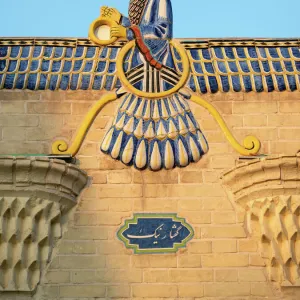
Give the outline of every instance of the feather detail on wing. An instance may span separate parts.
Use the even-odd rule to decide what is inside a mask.
[[[106,47],[84,46],[71,47],[55,46],[51,45],[47,46],[0,46],[0,89],[59,90],[87,90],[91,89],[96,90],[112,90],[120,86],[116,73],[116,59],[121,47]]]
[[[299,45],[293,46],[291,42],[282,42],[246,41],[237,46],[231,46],[228,44],[234,44],[234,41],[222,42],[216,42],[212,41],[210,45],[204,47],[200,45],[194,46],[190,44],[183,43],[187,50],[191,68],[191,74],[188,86],[195,92],[205,94],[205,93],[228,92],[254,92],[291,91],[300,90],[300,54]]]
[[[122,44],[118,43],[111,47],[97,47],[91,44],[86,40],[75,40],[69,47],[63,44],[68,44],[67,40],[54,40],[46,42],[42,40],[28,40],[0,39],[0,89],[61,90],[112,90],[121,86],[116,74],[116,60]],[[190,61],[191,73],[187,86],[192,90],[200,94],[221,92],[257,92],[290,91],[300,90],[300,52],[298,44],[292,41],[279,42],[244,42],[234,46],[234,41],[224,42],[211,42],[212,45],[191,42],[182,40],[182,44],[186,49]],[[174,61],[177,73],[181,75],[182,69],[181,59],[174,50]],[[125,71],[128,66],[128,60],[124,65]]]

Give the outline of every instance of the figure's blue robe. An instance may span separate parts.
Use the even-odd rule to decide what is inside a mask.
[[[169,42],[173,36],[173,17],[171,1],[169,0],[149,0],[149,1],[144,11],[139,27],[144,39],[144,43],[146,44],[152,55],[158,62],[162,64],[171,67],[175,67],[171,57],[170,52]],[[127,40],[133,40],[135,37],[132,31],[129,27],[132,25],[127,17],[122,16],[122,25],[127,28]],[[141,63],[141,61],[139,60],[134,63]],[[138,50],[136,50],[136,54],[138,54]]]

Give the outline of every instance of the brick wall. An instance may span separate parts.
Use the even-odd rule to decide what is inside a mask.
[[[237,300],[280,299],[300,299],[298,288],[282,290],[274,283],[268,282],[263,260],[260,256],[257,243],[247,236],[243,226],[245,211],[229,201],[220,181],[220,174],[235,166],[238,155],[228,143],[215,121],[202,107],[191,104],[192,109],[210,145],[210,151],[200,162],[183,169],[154,173],[147,171],[141,172],[115,161],[100,152],[100,142],[112,121],[118,105],[117,101],[106,106],[93,124],[77,157],[81,168],[87,171],[93,179],[93,184],[83,194],[65,235],[34,299],[90,300],[95,299],[233,299]],[[52,92],[0,91],[0,154],[39,153],[49,154],[52,142],[59,137],[71,140],[89,108],[102,95],[97,92]],[[217,107],[240,143],[246,135],[253,134],[262,141],[261,154],[295,154],[300,148],[300,93],[274,93],[255,94],[229,93],[202,96]],[[177,212],[180,217],[185,217],[195,230],[195,236],[185,249],[181,249],[177,254],[161,255],[134,255],[115,236],[125,218],[131,217],[134,212]],[[22,294],[22,299],[33,299]]]

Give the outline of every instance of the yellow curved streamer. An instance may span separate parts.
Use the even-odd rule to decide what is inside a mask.
[[[85,117],[71,146],[69,148],[67,143],[63,140],[59,140],[55,141],[52,145],[52,154],[65,154],[75,156],[78,152],[80,148],[89,129],[96,117],[104,106],[109,102],[113,101],[117,99],[117,93],[112,92],[105,95],[93,106]]]
[[[222,117],[213,105],[209,103],[200,97],[195,95],[192,95],[191,100],[192,101],[198,104],[207,109],[217,122],[225,135],[230,144],[231,144],[236,151],[243,155],[248,156],[253,156],[257,154],[260,149],[261,145],[260,141],[255,137],[253,136],[247,136],[244,140],[243,142],[244,146],[240,145],[238,141],[235,139]]]

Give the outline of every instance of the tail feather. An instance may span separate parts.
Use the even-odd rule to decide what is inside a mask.
[[[133,165],[138,169],[142,169],[149,168],[155,172],[163,168],[170,169],[177,167],[184,167],[193,162],[199,161],[204,154],[208,152],[208,144],[197,123],[186,101],[178,95],[174,95],[168,98],[153,100],[145,99],[141,99],[132,95],[125,95],[114,123],[104,138],[101,147],[102,151],[112,156],[112,158],[120,160],[127,165]]]

